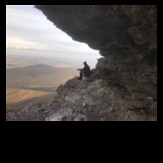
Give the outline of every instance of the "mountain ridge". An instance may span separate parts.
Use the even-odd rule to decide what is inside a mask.
[[[34,105],[27,106],[20,112],[16,113],[12,116],[8,115],[7,120],[18,120],[61,121],[157,121],[157,5],[35,5],[36,8],[42,11],[45,16],[57,27],[64,31],[76,41],[83,42],[93,49],[98,49],[103,58],[100,58],[89,79],[79,81],[77,78],[73,78],[57,89],[57,96],[47,105],[38,106]]]

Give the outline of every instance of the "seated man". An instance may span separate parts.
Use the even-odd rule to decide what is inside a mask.
[[[90,76],[91,74],[90,68],[88,64],[86,63],[88,62],[83,62],[84,66],[84,68],[82,69],[78,69],[80,72],[80,78],[79,76],[78,80],[82,80],[83,75],[85,76],[83,77],[87,77],[86,78]]]

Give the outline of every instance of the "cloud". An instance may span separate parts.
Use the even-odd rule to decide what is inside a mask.
[[[63,57],[67,58],[67,56],[72,60],[76,59],[77,57],[82,60],[84,59],[82,58],[88,58],[94,60],[100,57],[99,52],[88,47],[85,43],[81,43],[74,41],[65,33],[53,25],[53,23],[46,19],[46,18],[41,11],[37,10],[33,5],[7,5],[6,8],[6,47],[10,53],[11,55],[13,48],[17,48],[17,52],[22,49],[27,51],[27,53],[30,49],[33,53],[37,55],[36,51],[40,52],[41,50],[43,55],[51,55],[57,57]]]

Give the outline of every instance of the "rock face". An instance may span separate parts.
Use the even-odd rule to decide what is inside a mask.
[[[57,96],[47,105],[31,104],[27,106],[23,109],[14,113],[7,113],[7,121],[68,121],[148,121],[152,121],[156,120],[157,115],[156,114],[157,103],[149,96],[146,97],[142,92],[139,85],[134,86],[129,84],[125,86],[118,84],[120,83],[108,82],[105,80],[92,77],[88,79],[80,81],[76,77],[66,82],[65,86],[61,85],[57,90]]]
[[[59,28],[63,30],[75,40],[87,43],[91,48],[100,50],[100,54],[105,57],[104,62],[102,59],[102,70],[104,67],[115,73],[117,78],[125,79],[130,81],[133,79],[137,82],[137,77],[145,79],[142,81],[146,81],[144,76],[146,72],[151,73],[150,77],[156,75],[157,49],[157,6],[151,5],[36,5],[36,7],[42,11],[47,17],[51,21]],[[126,71],[127,75],[123,75]]]
[[[75,40],[87,43],[90,47],[96,49],[100,50],[100,54],[105,58],[100,60],[97,66],[98,71],[103,72],[104,76],[110,79],[115,80],[120,79],[121,81],[125,81],[146,82],[151,81],[152,83],[156,83],[157,63],[157,6],[147,5],[107,5],[103,6],[99,5],[85,5],[81,6],[75,5],[37,5],[36,7],[43,11],[43,12],[52,23],[53,21],[56,26],[64,31],[68,34]]]
[[[85,81],[79,81],[75,78],[67,82],[65,85],[58,88],[58,98],[62,104],[62,107],[57,111],[53,111],[53,114],[47,116],[46,120],[105,120],[157,120],[157,6],[153,5],[81,5],[36,5],[36,8],[40,9],[54,25],[61,29],[71,36],[74,40],[87,43],[91,48],[99,50],[103,58],[99,59],[95,69],[94,69],[90,78]],[[68,109],[65,112],[60,109]]]

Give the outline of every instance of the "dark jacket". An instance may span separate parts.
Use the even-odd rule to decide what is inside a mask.
[[[83,72],[85,77],[89,77],[91,74],[90,68],[89,65],[86,64],[83,69]]]

